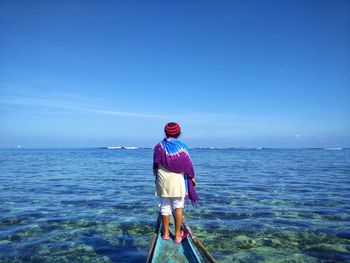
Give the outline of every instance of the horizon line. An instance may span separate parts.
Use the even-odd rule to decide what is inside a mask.
[[[16,146],[12,147],[1,147],[0,145],[0,150],[36,150],[36,149],[40,150],[63,149],[61,150],[68,149],[98,149],[117,150],[121,150],[128,149],[126,150],[148,149],[152,149],[155,147],[145,146],[131,146],[126,145],[122,146],[33,146],[29,147],[21,146],[20,147]],[[199,146],[195,147],[189,147],[189,149],[224,149],[251,150],[276,149],[314,149],[335,150],[350,149],[350,147],[259,147],[237,146],[222,147],[208,146]],[[109,149],[108,147],[113,147]]]

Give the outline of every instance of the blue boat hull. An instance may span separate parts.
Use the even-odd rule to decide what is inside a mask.
[[[188,262],[193,263],[212,262],[216,262],[209,253],[208,253],[204,247],[202,248],[198,245],[199,241],[195,238],[191,230],[188,226],[184,223],[182,227],[184,231],[185,230],[191,234],[186,238],[179,244],[174,242],[174,236],[170,235],[170,240],[163,240],[161,237],[161,219],[159,215],[157,222],[148,257],[147,263],[162,263],[166,262],[170,263],[181,262],[185,263]],[[204,249],[205,251],[201,250]]]

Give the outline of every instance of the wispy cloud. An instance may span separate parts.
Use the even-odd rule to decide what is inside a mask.
[[[206,113],[190,112],[171,114],[163,111],[162,113],[156,112],[149,112],[125,111],[108,108],[91,102],[91,99],[74,94],[58,93],[53,93],[43,96],[28,96],[24,95],[8,96],[0,98],[0,105],[13,105],[34,107],[41,108],[46,108],[59,109],[74,112],[83,112],[120,117],[140,118],[149,119],[167,120],[171,119],[175,120],[178,119],[190,121],[220,122],[228,118],[232,118],[232,115]]]
[[[210,132],[222,136],[232,136],[232,134],[249,134],[256,130],[263,131],[268,131],[276,129],[276,121],[265,117],[252,116],[233,114],[218,113],[198,112],[172,112],[160,111],[156,112],[146,111],[142,112],[136,111],[128,111],[106,107],[102,103],[96,103],[96,101],[102,101],[97,98],[92,99],[87,97],[80,96],[75,94],[61,93],[55,93],[36,95],[10,95],[0,98],[0,106],[5,104],[7,108],[11,105],[25,106],[39,108],[51,109],[55,110],[55,114],[57,117],[57,111],[62,111],[62,114],[82,112],[91,114],[106,115],[118,118],[132,118],[145,119],[164,122],[174,120],[185,124],[195,130],[200,124],[202,132],[206,135]],[[46,109],[44,114],[49,114]],[[109,100],[105,104],[110,105]]]
[[[84,109],[85,111],[92,112],[98,114],[110,115],[115,116],[133,117],[140,118],[161,119],[165,119],[170,117],[166,115],[156,114],[142,113],[136,112],[132,112],[118,111],[112,110],[94,109]]]
[[[0,99],[0,104],[7,105],[15,105],[37,107],[46,107],[73,111],[86,112],[105,115],[109,115],[123,117],[148,118],[158,119],[162,119],[169,118],[169,115],[146,113],[141,112],[121,111],[110,109],[106,109],[99,105],[95,105],[82,101],[79,96],[74,95],[60,94],[53,94],[50,98],[46,97],[22,96],[12,96],[4,97]]]

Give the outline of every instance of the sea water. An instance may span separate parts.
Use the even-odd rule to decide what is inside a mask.
[[[185,207],[186,218],[196,235],[219,262],[350,262],[350,149],[192,149],[191,153],[197,178],[197,191],[204,204],[201,208]],[[154,179],[152,171],[152,149],[17,149],[13,150],[0,150],[0,262],[145,262],[158,210],[158,199],[154,195]]]

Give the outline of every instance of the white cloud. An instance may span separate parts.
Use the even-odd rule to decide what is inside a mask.
[[[161,118],[166,117],[162,115],[142,113],[135,112],[119,111],[104,109],[102,107],[94,105],[81,101],[79,96],[68,95],[58,94],[54,94],[49,98],[29,96],[12,96],[4,97],[0,100],[0,104],[7,105],[17,105],[37,107],[48,107],[52,108],[68,110],[77,111],[90,112],[98,114],[112,115],[117,116],[135,117],[144,118]],[[63,96],[66,99],[62,99]]]
[[[286,132],[286,127],[281,127],[280,121],[272,118],[259,116],[251,116],[234,114],[195,112],[174,112],[170,113],[165,111],[152,112],[148,111],[141,112],[132,110],[128,111],[110,108],[103,105],[110,105],[110,101],[103,102],[100,98],[91,98],[80,96],[75,94],[61,93],[56,93],[36,95],[12,95],[0,98],[0,106],[8,108],[12,105],[27,106],[46,110],[41,110],[42,114],[48,115],[53,109],[56,117],[60,112],[65,115],[68,114],[73,115],[81,112],[85,113],[109,116],[113,118],[120,118],[137,119],[151,120],[156,123],[151,124],[157,126],[162,125],[168,121],[178,121],[188,131],[188,135],[193,137],[197,136],[199,137],[214,136],[224,138],[239,136],[247,137],[258,134],[262,136],[269,136]],[[301,138],[300,134],[295,134],[295,138]],[[16,111],[20,110],[16,108]]]

